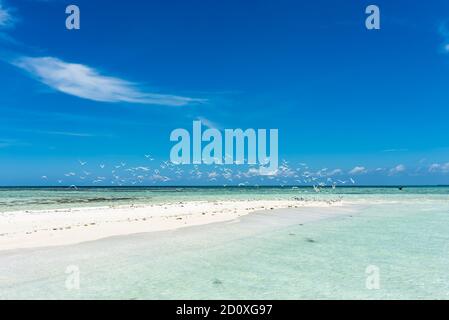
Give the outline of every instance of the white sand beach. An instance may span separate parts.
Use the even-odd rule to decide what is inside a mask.
[[[233,220],[256,211],[260,212],[286,208],[319,207],[344,206],[343,202],[339,200],[321,201],[300,199],[296,200],[262,200],[218,201],[194,201],[147,205],[110,206],[106,207],[80,208],[6,212],[0,213],[0,250],[5,250],[67,245],[96,240],[113,236],[178,229],[179,228]]]

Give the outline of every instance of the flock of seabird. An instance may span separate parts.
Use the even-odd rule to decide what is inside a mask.
[[[120,186],[171,184],[176,185],[176,182],[186,182],[190,181],[194,184],[204,183],[225,186],[260,186],[258,184],[276,186],[290,186],[295,185],[312,186],[315,191],[319,192],[326,187],[334,189],[339,185],[356,184],[355,180],[351,177],[345,180],[340,179],[344,176],[343,170],[337,169],[331,170],[324,168],[317,171],[313,170],[305,163],[299,163],[296,167],[283,159],[277,169],[267,173],[262,174],[257,165],[226,165],[222,164],[204,165],[186,165],[176,164],[169,161],[163,161],[157,164],[154,157],[146,153],[143,157],[145,164],[136,166],[121,162],[113,165],[102,163],[92,165],[86,161],[78,160],[78,167],[74,170],[65,173],[55,181],[60,185],[65,185],[75,189],[77,185]],[[50,181],[48,175],[43,175],[42,179]]]

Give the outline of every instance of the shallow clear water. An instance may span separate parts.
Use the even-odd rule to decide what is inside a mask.
[[[75,189],[63,188],[10,188],[0,187],[0,212],[23,210],[32,210],[74,207],[90,207],[116,205],[157,203],[196,200],[263,199],[290,199],[294,197],[304,197],[310,199],[325,199],[342,196],[346,199],[375,199],[379,197],[383,199],[388,197],[401,199],[409,197],[414,199],[420,198],[426,201],[428,197],[445,199],[449,198],[449,187],[408,187],[400,190],[396,187],[339,187],[334,190],[330,188],[324,189],[318,194],[312,187],[302,187],[298,188],[286,187],[127,187],[103,188],[87,187]]]
[[[449,198],[446,188],[406,190],[403,194],[393,190],[389,193],[360,188],[342,193],[343,200],[350,199],[354,204],[345,216],[298,224],[301,211],[294,210],[245,216],[241,221],[188,228],[172,231],[111,238],[72,246],[31,250],[22,250],[0,253],[0,298],[112,298],[135,299],[241,299],[337,299],[341,298],[384,299],[447,299],[449,295]],[[66,267],[74,265],[80,270],[80,290],[66,289]],[[366,288],[367,266],[376,266],[379,271],[379,290],[370,290]],[[314,212],[322,209],[300,209]],[[317,197],[335,197],[321,194]],[[173,194],[171,199],[179,199]]]

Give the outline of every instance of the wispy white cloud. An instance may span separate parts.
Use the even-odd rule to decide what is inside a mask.
[[[38,80],[50,87],[58,91],[74,96],[95,101],[116,103],[120,102],[142,104],[150,104],[176,106],[182,106],[190,103],[201,102],[205,100],[173,95],[150,93],[143,90],[141,85],[115,77],[107,76],[101,74],[96,70],[83,64],[68,63],[53,57],[21,57],[13,61],[12,64],[26,71]]]
[[[201,121],[202,124],[208,128],[213,129],[222,129],[222,126],[204,117],[198,117],[197,120]]]
[[[366,168],[362,166],[357,166],[353,168],[353,169],[349,171],[349,174],[362,174],[367,172]]]
[[[35,131],[35,133],[39,133],[43,134],[54,135],[71,136],[74,137],[94,137],[95,135],[88,133],[71,132],[57,131]]]
[[[18,132],[22,132],[35,134],[52,135],[68,136],[73,137],[114,137],[111,135],[98,134],[90,133],[79,132],[67,131],[52,131],[32,130],[17,130]]]
[[[0,0],[0,28],[9,27],[13,26],[15,21],[9,10],[3,5],[2,0]]]
[[[12,144],[10,140],[6,140],[0,139],[0,148],[5,148],[11,146]]]
[[[400,152],[404,152],[408,151],[408,149],[402,148],[400,149],[389,149],[383,150],[381,151],[385,153]]]
[[[448,26],[446,22],[444,22],[440,24],[438,31],[442,37],[443,37],[444,41],[442,45],[442,51],[446,53],[449,53],[449,30]]]
[[[4,148],[20,146],[26,146],[27,144],[20,141],[18,141],[14,139],[0,139],[0,148]]]

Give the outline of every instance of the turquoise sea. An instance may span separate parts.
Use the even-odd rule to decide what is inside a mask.
[[[312,188],[286,188],[161,188],[83,189],[78,190],[17,188],[0,190],[0,212],[25,209],[40,209],[65,207],[194,200],[278,198],[341,199],[351,204],[344,216],[299,224],[299,217],[302,212],[318,212],[323,209],[305,209],[252,214],[235,221],[154,233],[117,237],[63,247],[19,250],[0,252],[0,299],[20,298],[83,299],[87,298],[158,299],[449,299],[449,187],[407,187],[403,189],[382,187],[363,187],[328,189],[316,194]],[[366,283],[373,266],[377,271],[378,289],[368,289]],[[74,269],[79,277],[79,289],[66,286]]]
[[[98,188],[94,187],[81,187],[75,190],[67,187],[27,187],[0,187],[0,212],[23,210],[38,210],[75,207],[91,207],[117,205],[161,203],[195,200],[219,200],[270,199],[290,199],[294,197],[302,197],[306,199],[337,199],[341,197],[349,200],[372,199],[391,200],[400,199],[420,199],[424,201],[434,199],[446,200],[449,196],[449,187],[443,186],[439,187],[406,187],[401,190],[397,187],[339,187],[335,189],[327,188],[318,193],[311,187],[111,187]]]

